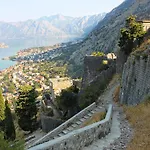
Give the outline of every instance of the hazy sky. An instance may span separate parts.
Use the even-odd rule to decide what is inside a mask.
[[[56,14],[61,14],[69,16],[83,16],[87,15],[96,14],[104,12],[108,12],[112,10],[115,7],[122,3],[125,0],[0,0],[0,21],[20,21],[30,19],[35,19],[44,16],[48,16]]]

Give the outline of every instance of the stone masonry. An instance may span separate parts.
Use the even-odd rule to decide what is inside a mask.
[[[80,150],[84,147],[89,145],[93,142],[107,135],[110,131],[110,130],[112,123],[112,115],[113,111],[112,109],[112,105],[109,105],[107,113],[105,119],[96,123],[93,124],[80,129],[75,130],[61,137],[55,139],[33,147],[28,150],[63,150],[61,149],[68,150]]]
[[[124,68],[122,76],[121,87],[120,98],[120,102],[123,104],[134,105],[138,104],[146,98],[144,97],[150,95],[150,55],[137,56],[131,55],[128,59],[124,66]]]

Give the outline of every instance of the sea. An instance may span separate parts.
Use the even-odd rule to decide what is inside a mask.
[[[46,46],[50,46],[55,44],[64,42],[68,41],[67,39],[53,38],[31,38],[27,39],[14,39],[0,40],[0,43],[4,43],[10,47],[6,48],[0,48],[0,71],[4,70],[5,69],[10,67],[11,66],[15,65],[18,62],[7,60],[2,60],[2,58],[4,58],[15,55],[18,51],[29,48],[34,47]]]

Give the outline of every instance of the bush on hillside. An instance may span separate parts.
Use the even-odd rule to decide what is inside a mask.
[[[98,56],[101,57],[106,55],[102,52],[101,52],[97,51],[99,52],[94,52],[90,55],[94,56]]]
[[[136,20],[136,16],[130,15],[132,16],[130,16],[126,19],[126,23],[124,28],[122,28],[120,32],[121,32],[121,36],[118,44],[121,50],[122,51],[127,55],[128,55],[133,51],[135,47],[139,46],[143,40],[144,36],[146,32],[144,31],[142,23],[137,22]]]

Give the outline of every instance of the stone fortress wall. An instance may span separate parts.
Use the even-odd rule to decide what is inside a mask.
[[[113,58],[113,55],[111,59],[108,53],[108,56],[98,57],[100,56],[86,56],[84,59],[84,71],[82,83],[82,87],[83,89],[89,85],[91,83],[99,78],[101,79],[101,83],[102,82],[109,76],[112,76],[114,73],[116,69],[115,70],[116,66],[116,62],[115,59],[117,58]],[[103,64],[103,61],[107,61],[108,65],[108,66]]]
[[[144,100],[146,98],[144,97],[150,95],[150,55],[137,56],[131,55],[128,59],[124,66],[122,77],[121,86],[120,98],[120,102],[123,104],[134,105],[138,104]]]
[[[29,150],[63,150],[61,149],[70,150],[80,150],[84,147],[88,146],[89,145],[93,142],[101,138],[106,136],[110,131],[110,130],[112,123],[112,116],[113,110],[112,105],[109,105],[108,108],[106,116],[104,120],[98,122],[80,129],[75,130],[61,137],[38,145],[30,148]],[[93,105],[95,105],[94,103]]]

